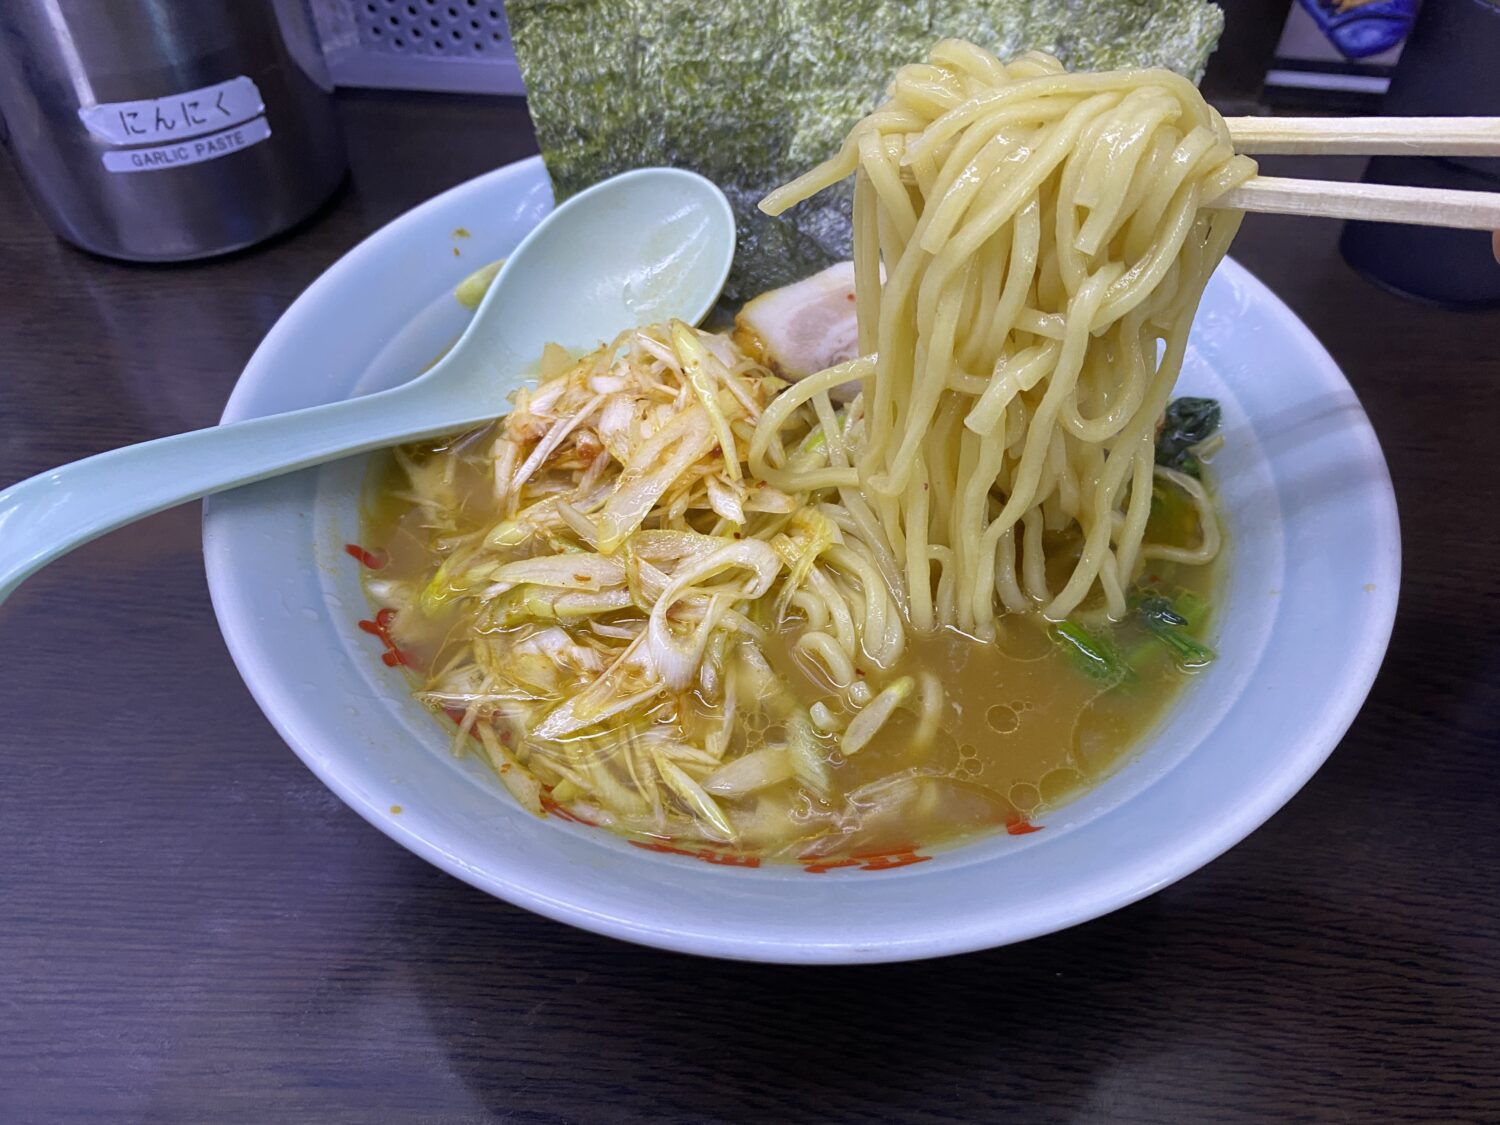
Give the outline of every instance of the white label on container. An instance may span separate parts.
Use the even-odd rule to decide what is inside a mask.
[[[250,77],[238,76],[223,82],[160,98],[106,103],[80,108],[77,113],[88,130],[95,138],[112,145],[143,145],[183,139],[217,132],[260,116],[265,111],[260,92]]]
[[[104,167],[111,172],[136,172],[151,171],[212,160],[266,140],[272,134],[267,121],[263,116],[208,136],[204,136],[165,145],[105,152],[102,157]]]

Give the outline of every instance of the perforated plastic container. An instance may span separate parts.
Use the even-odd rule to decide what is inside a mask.
[[[457,92],[517,94],[525,92],[512,48],[502,0],[312,0],[313,10],[332,77],[337,85]]]

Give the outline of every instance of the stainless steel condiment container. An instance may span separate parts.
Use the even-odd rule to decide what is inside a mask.
[[[252,245],[297,223],[327,199],[342,180],[346,164],[326,73],[305,0],[0,0],[0,130],[37,206],[57,235],[97,255],[157,263],[205,257]]]

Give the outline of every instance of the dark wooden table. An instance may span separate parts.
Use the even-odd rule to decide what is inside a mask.
[[[1141,903],[1090,924],[1016,947],[936,962],[834,971],[715,963],[641,949],[571,930],[487,897],[416,859],[347,811],[282,744],[241,685],[217,632],[203,578],[197,506],[166,513],[92,544],[39,574],[0,609],[5,687],[0,732],[0,1120],[647,1121],[1500,1120],[1500,470],[1500,313],[1450,314],[1396,299],[1353,277],[1336,254],[1334,223],[1251,218],[1235,252],[1307,321],[1351,376],[1382,438],[1400,496],[1406,577],[1391,653],[1366,708],[1329,764],[1270,824],[1208,868]],[[107,448],[214,422],[244,360],[297,293],[363,235],[440,189],[532,150],[525,114],[517,103],[369,95],[344,100],[353,165],[351,186],[311,225],[225,262],[145,269],[91,259],[57,243],[32,213],[9,166],[0,162],[0,483]]]

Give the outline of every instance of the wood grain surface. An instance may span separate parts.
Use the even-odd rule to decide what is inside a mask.
[[[1251,216],[1234,252],[1305,319],[1351,376],[1385,445],[1402,509],[1406,578],[1391,652],[1369,702],[1327,767],[1268,825],[1206,869],[1111,917],[1015,947],[935,962],[836,971],[718,963],[649,951],[574,931],[489,898],[416,859],[347,811],[281,743],[239,682],[214,624],[203,576],[197,506],[165,513],[92,544],[37,575],[0,609],[0,771],[0,1121],[1027,1122],[1500,1120],[1500,471],[1500,313],[1447,313],[1395,298],[1354,277],[1337,255],[1335,223]],[[350,185],[319,218],[272,244],[207,265],[151,269],[95,260],[57,243],[33,214],[10,166],[0,162],[0,482],[127,442],[212,423],[254,345],[304,286],[366,233],[440,189],[532,150],[524,109],[514,102],[367,95],[342,101],[353,163]],[[1357,175],[1357,161],[1265,161],[1282,175]]]

